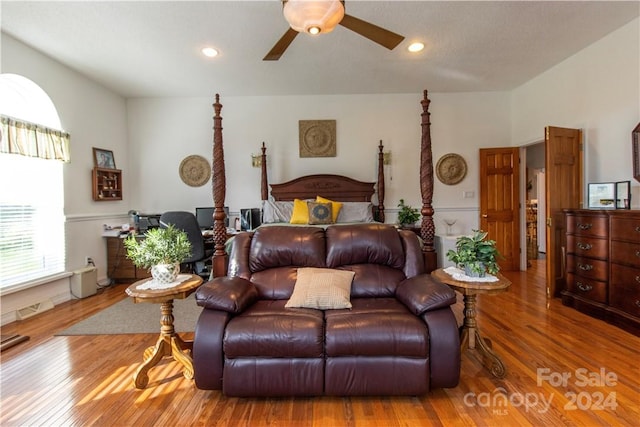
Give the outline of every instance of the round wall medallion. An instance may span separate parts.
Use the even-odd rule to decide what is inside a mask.
[[[446,185],[454,185],[462,181],[466,175],[467,171],[467,166],[463,157],[454,153],[450,153],[442,156],[438,161],[436,167],[436,173],[439,180]]]
[[[183,159],[179,167],[179,174],[183,182],[188,185],[194,187],[198,187],[207,183],[211,175],[211,168],[208,160],[201,156],[197,155],[190,155]]]

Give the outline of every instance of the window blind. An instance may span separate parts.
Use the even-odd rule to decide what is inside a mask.
[[[65,228],[62,162],[18,155],[0,153],[0,180],[3,184],[0,193],[0,288],[4,289],[65,271]]]

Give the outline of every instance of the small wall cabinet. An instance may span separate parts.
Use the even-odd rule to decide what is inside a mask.
[[[105,201],[122,200],[122,172],[118,169],[111,169],[96,167],[93,168],[92,175],[92,185],[93,201]]]

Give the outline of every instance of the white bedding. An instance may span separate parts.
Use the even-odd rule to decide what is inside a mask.
[[[342,202],[342,207],[336,221],[337,224],[353,223],[374,222],[373,213],[373,205],[369,202]],[[262,214],[262,224],[288,224],[291,218],[293,210],[293,201],[275,201],[267,200],[263,201]],[[300,224],[304,226],[309,224]]]

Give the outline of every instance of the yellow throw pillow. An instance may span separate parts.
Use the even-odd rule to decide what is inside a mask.
[[[297,277],[293,292],[285,307],[300,307],[324,310],[329,309],[343,309],[352,308],[350,297],[351,286],[355,273],[351,271],[323,268],[318,268],[306,267],[297,269]]]
[[[307,202],[299,199],[294,199],[293,210],[290,221],[291,224],[308,224],[309,218],[309,213],[307,205]]]
[[[337,222],[337,218],[341,209],[343,205],[343,203],[334,201],[318,196],[316,197],[316,202],[321,203],[331,203],[332,205],[332,219],[333,223]]]

